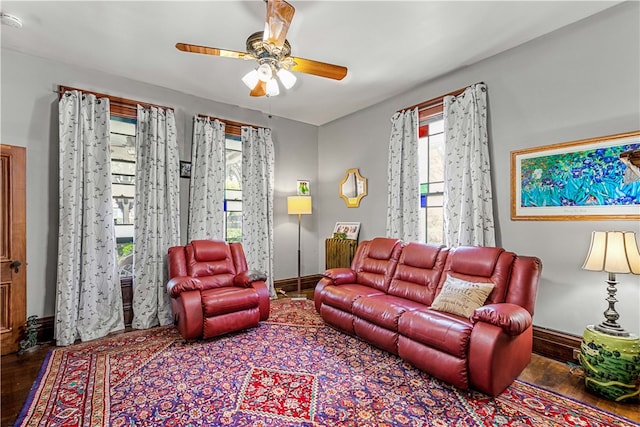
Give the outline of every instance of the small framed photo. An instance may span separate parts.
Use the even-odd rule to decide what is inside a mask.
[[[335,236],[336,234],[341,235],[346,235],[346,239],[354,240],[358,240],[358,236],[360,227],[360,222],[336,222],[333,232]]]
[[[192,166],[191,162],[181,161],[180,162],[180,177],[183,178],[190,178],[191,176],[191,166]]]
[[[310,195],[309,181],[305,180],[297,180],[297,195],[301,195],[306,196]]]

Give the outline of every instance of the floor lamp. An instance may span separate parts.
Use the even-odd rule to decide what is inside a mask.
[[[306,214],[312,214],[312,200],[311,196],[289,196],[287,199],[288,214],[298,214],[298,246],[297,279],[297,293],[291,296],[291,300],[306,300],[306,296],[301,291],[301,246],[300,242],[301,228],[301,215]]]

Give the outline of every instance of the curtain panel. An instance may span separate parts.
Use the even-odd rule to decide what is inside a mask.
[[[445,157],[444,222],[445,245],[451,247],[463,245],[495,246],[495,236],[487,124],[487,89],[485,84],[477,84],[469,87],[459,96],[449,96],[444,98]]]
[[[225,124],[216,119],[212,121],[209,117],[195,117],[194,122],[192,150],[192,175],[190,183],[190,192],[188,241],[200,239],[214,239],[225,240],[224,195],[226,174],[225,141]]]
[[[267,283],[271,298],[277,298],[273,281],[274,262],[273,215],[274,180],[275,153],[270,129],[244,126],[241,129],[242,155],[243,192],[242,223],[242,241],[249,268],[262,271],[267,274]]]
[[[386,232],[387,236],[401,239],[407,241],[419,241],[419,212],[420,206],[418,160],[418,108],[395,113],[391,119],[391,131],[388,155],[388,194]]]
[[[133,299],[132,304],[134,315],[132,322],[132,328],[144,329],[159,325],[166,325],[172,323],[170,304],[170,298],[164,289],[168,280],[166,260],[168,247],[180,244],[179,193],[179,160],[176,136],[175,116],[173,110],[153,107],[146,108],[138,106],[137,114],[135,198]]]
[[[94,95],[84,95],[78,91],[67,91],[59,100],[59,228],[55,320],[54,333],[57,346],[72,345],[77,338],[86,341],[102,337],[113,331],[124,329],[124,321],[120,281],[118,270],[112,202],[110,144],[110,111],[108,98],[97,99]]]

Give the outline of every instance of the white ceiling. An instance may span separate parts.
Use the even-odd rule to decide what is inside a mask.
[[[456,69],[469,65],[620,3],[612,1],[544,1],[540,2],[504,1],[314,1],[288,0],[297,10],[287,37],[292,46],[292,55],[349,67],[346,79],[338,81],[297,73],[298,84],[278,97],[252,98],[240,78],[254,67],[255,62],[180,52],[173,46],[180,42],[244,51],[246,38],[252,33],[263,29],[267,5],[261,0],[192,2],[164,1],[2,1],[1,11],[18,16],[24,23],[21,29],[2,25],[2,47],[89,68],[172,89],[205,98],[316,125],[320,125],[362,109]]]

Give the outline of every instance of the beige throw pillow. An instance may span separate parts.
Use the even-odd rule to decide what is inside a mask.
[[[478,282],[470,282],[447,275],[447,278],[440,292],[433,302],[431,308],[436,310],[455,314],[467,318],[471,316],[476,308],[482,307],[494,287],[494,283]]]

